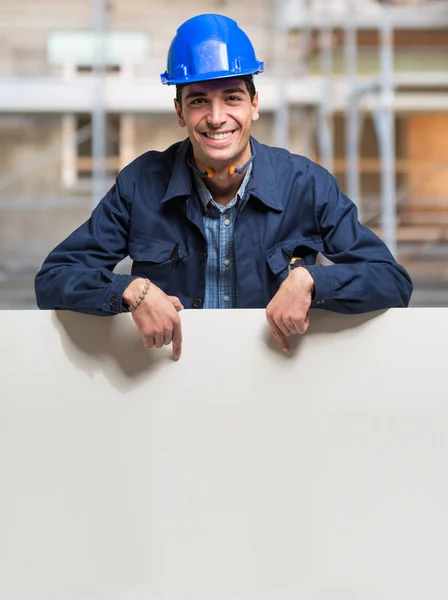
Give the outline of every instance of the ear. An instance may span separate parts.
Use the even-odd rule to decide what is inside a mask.
[[[181,127],[186,127],[186,123],[183,117],[182,112],[182,108],[180,104],[177,99],[174,99],[174,104],[176,113],[178,117],[178,122]]]
[[[259,118],[259,109],[258,96],[258,92],[256,92],[254,97],[252,101],[251,100],[252,108],[252,121],[257,121]]]

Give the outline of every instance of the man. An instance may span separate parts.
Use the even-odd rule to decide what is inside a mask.
[[[266,147],[250,137],[251,124],[259,118],[258,99],[252,76],[263,71],[263,64],[257,60],[250,40],[232,19],[211,14],[194,17],[180,26],[168,52],[168,69],[161,77],[164,84],[177,85],[175,105],[179,125],[187,130],[188,138],[163,152],[147,152],[121,171],[113,187],[95,209],[90,219],[49,254],[36,278],[36,295],[40,309],[67,309],[99,315],[112,315],[129,309],[146,347],[159,347],[172,343],[174,359],[180,358],[182,339],[179,311],[185,308],[265,308],[272,333],[282,349],[288,351],[288,337],[308,330],[310,308],[324,308],[341,313],[356,313],[407,305],[412,291],[411,279],[378,238],[358,222],[356,207],[339,189],[332,175],[313,162],[282,149]],[[113,273],[116,264],[128,254],[133,260],[132,275]],[[318,251],[336,263],[330,266],[315,264]]]

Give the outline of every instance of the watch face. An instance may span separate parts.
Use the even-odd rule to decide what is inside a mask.
[[[300,257],[292,257],[289,264],[289,272],[290,272],[294,269],[300,266],[302,266],[303,262],[303,259]]]

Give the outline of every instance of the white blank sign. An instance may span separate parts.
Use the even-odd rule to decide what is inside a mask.
[[[358,316],[344,316],[314,311],[308,334],[294,340],[292,353],[285,355],[273,345],[263,311],[183,311],[184,349],[180,362],[171,362],[169,348],[148,351],[142,347],[130,315],[101,319],[67,312],[4,311],[0,313],[2,369],[0,411],[0,599],[14,600],[445,600],[448,596],[448,434],[448,383],[445,369],[448,309],[408,309]]]

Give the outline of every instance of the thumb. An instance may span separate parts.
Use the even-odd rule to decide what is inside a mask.
[[[181,302],[179,298],[175,296],[168,296],[169,300],[170,300],[174,307],[178,312],[185,308],[184,307]]]

